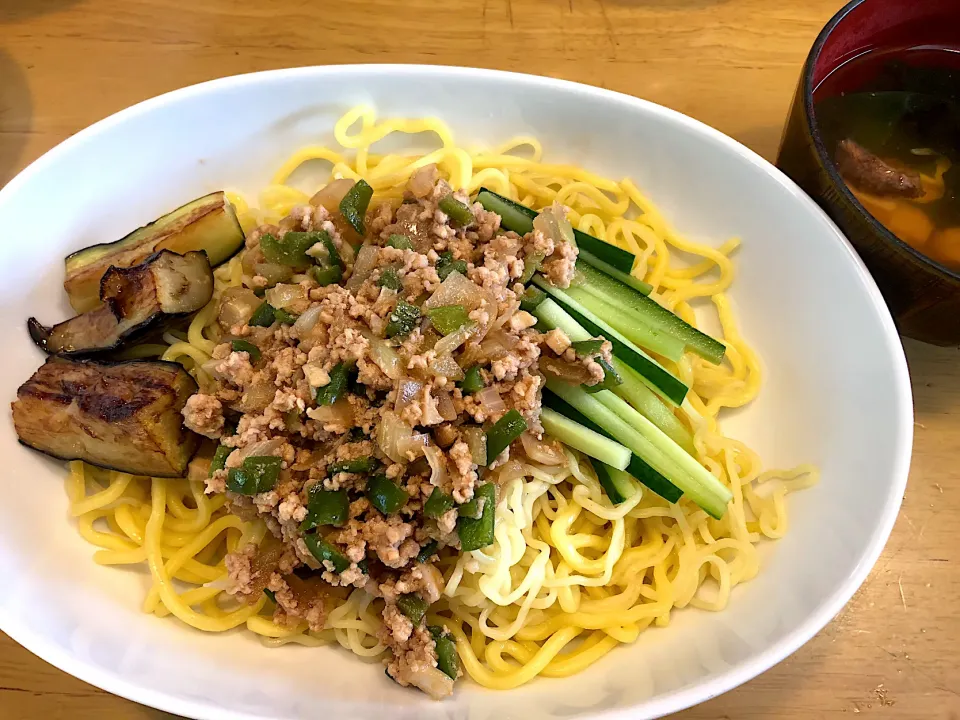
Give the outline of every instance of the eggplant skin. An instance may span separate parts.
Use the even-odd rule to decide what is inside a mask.
[[[102,277],[100,294],[101,304],[95,308],[47,329],[33,317],[27,323],[30,336],[40,348],[51,354],[80,355],[115,350],[143,336],[146,331],[163,320],[168,320],[190,314],[204,307],[212,299],[214,283],[212,271],[204,251],[194,251],[181,255],[165,250],[148,257],[143,263],[129,268],[110,267]]]
[[[245,236],[234,209],[221,190],[191,201],[117,241],[85,247],[66,257],[64,287],[71,305],[77,313],[85,313],[98,305],[102,278],[110,267],[127,268],[140,263],[154,252],[168,250],[182,254],[198,250],[206,252],[212,266],[216,266],[232,257],[244,246]]]
[[[20,442],[45,454],[64,460],[82,460],[93,465],[137,475],[159,477],[182,477],[202,438],[183,426],[181,412],[187,400],[199,388],[193,378],[177,363],[139,360],[113,363],[69,359],[52,356],[17,390],[17,400],[12,403],[13,422]]]

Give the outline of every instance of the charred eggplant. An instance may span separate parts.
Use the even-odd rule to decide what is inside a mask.
[[[142,335],[145,330],[163,320],[195,312],[207,304],[213,295],[213,275],[204,251],[195,251],[180,255],[165,249],[149,257],[141,264],[128,268],[109,267],[101,281],[100,306],[49,328],[42,325],[34,318],[28,319],[28,329],[33,340],[45,351],[55,354],[83,354],[117,349],[127,341]]]
[[[84,248],[68,256],[65,260],[66,277],[64,283],[71,305],[79,314],[94,309],[99,303],[101,280],[110,267],[127,268],[138,264],[155,252],[166,249],[181,254],[199,250],[205,251],[212,266],[218,265],[231,257],[244,246],[244,234],[232,205],[227,200],[223,192],[216,192],[193,201],[116,241]]]
[[[182,477],[202,438],[183,427],[181,412],[189,396],[198,390],[196,382],[179,364],[159,361],[136,361],[109,363],[50,357],[17,392],[17,399],[12,405],[14,425],[21,443],[54,457],[66,460],[80,459],[94,465],[139,475],[162,477]]]

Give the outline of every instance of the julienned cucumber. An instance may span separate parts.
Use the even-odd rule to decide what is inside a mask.
[[[579,293],[588,293],[599,300],[617,308],[624,323],[641,323],[650,328],[672,336],[683,342],[686,347],[710,362],[717,364],[722,361],[726,346],[693,327],[676,315],[645,295],[629,287],[588,265],[582,267],[577,263],[578,275],[577,289]]]
[[[545,406],[541,411],[541,422],[546,433],[568,446],[596,459],[599,464],[605,464],[622,471],[630,463],[631,453],[629,449],[599,433],[576,422]]]
[[[659,473],[638,456],[633,454],[627,467],[627,472],[645,486],[669,502],[674,503],[678,502],[683,492]],[[588,418],[571,405],[552,392],[547,391],[542,394],[543,405],[597,433],[612,438],[611,434]]]
[[[547,388],[570,404],[631,450],[680,489],[692,500],[714,518],[721,519],[733,494],[719,480],[639,413],[621,399],[607,391],[591,395],[585,393],[582,389],[552,380],[547,380]],[[631,416],[631,423],[624,420],[625,416]],[[610,406],[617,407],[617,411],[612,410]]]
[[[480,188],[477,199],[486,210],[497,213],[501,218],[501,227],[524,235],[533,229],[533,219],[538,215],[537,211],[520,204],[485,188]],[[575,239],[580,250],[621,272],[630,274],[636,257],[631,253],[581,231],[574,230]]]
[[[600,462],[592,462],[591,464],[596,473],[598,480],[613,504],[619,504],[634,496],[638,490],[628,473]]]
[[[585,264],[598,270],[645,295],[649,295],[653,291],[653,286],[634,276],[629,272],[623,272],[586,251],[581,249],[578,255],[578,259],[576,265],[577,270],[583,270]],[[583,281],[581,276],[579,280],[575,279],[573,284],[578,284]]]
[[[619,308],[614,306],[583,289],[571,287],[567,291],[569,295],[586,308],[609,323],[611,326],[637,345],[645,349],[658,354],[676,363],[681,359],[685,350],[685,345],[683,341],[660,330],[638,321],[632,316],[621,312]]]
[[[546,292],[578,323],[594,336],[603,336],[612,343],[614,355],[635,370],[653,384],[667,399],[678,405],[682,402],[689,388],[638,347],[611,326],[571,297],[569,293],[553,286],[542,277],[536,276],[533,281],[539,287]]]

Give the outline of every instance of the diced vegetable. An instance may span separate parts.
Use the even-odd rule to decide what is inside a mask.
[[[256,484],[257,492],[267,492],[273,489],[281,471],[282,458],[274,456],[249,456],[244,459],[242,467],[252,477]]]
[[[268,233],[261,236],[260,241],[260,247],[265,257],[269,262],[301,269],[306,269],[313,265],[313,259],[306,253],[318,240],[319,233],[290,231],[278,238]]]
[[[547,296],[543,291],[536,287],[530,285],[521,296],[520,305],[521,310],[532,312],[545,300]]]
[[[308,533],[303,536],[305,542],[312,555],[326,568],[326,563],[330,564],[335,572],[341,573],[350,567],[350,562],[344,553],[316,533]]]
[[[542,407],[541,412],[541,422],[546,433],[568,446],[598,460],[621,470],[626,468],[630,461],[631,453],[629,449],[599,433],[564,416],[549,407]]]
[[[598,480],[613,504],[619,504],[634,496],[638,490],[628,473],[600,462],[593,462],[592,466],[596,472]]]
[[[274,316],[276,321],[281,324],[294,324],[298,316],[292,314],[286,310],[277,308],[278,309],[274,309]]]
[[[491,465],[503,451],[527,429],[527,422],[517,410],[511,409],[506,413],[491,427],[486,431],[487,445],[487,465]]]
[[[592,385],[582,384],[583,389],[589,393],[594,393],[603,390],[611,390],[623,382],[621,377],[607,360],[601,356],[597,356],[595,360],[602,368],[604,372],[604,376],[601,381]]]
[[[602,335],[612,343],[614,354],[652,383],[665,397],[678,405],[683,401],[688,388],[683,383],[610,325],[580,304],[565,291],[553,286],[539,276],[534,278],[534,282],[547,293],[571,316],[573,320],[594,336]]]
[[[428,518],[437,519],[454,507],[454,502],[453,497],[438,488],[434,488],[430,496],[424,504],[424,513]]]
[[[382,513],[386,515],[398,512],[405,504],[409,498],[408,493],[399,487],[384,474],[380,473],[369,478],[366,490],[366,495],[371,504]]]
[[[461,305],[446,305],[428,310],[428,315],[433,326],[443,335],[449,335],[458,330],[464,325],[470,321],[466,309]]]
[[[213,294],[213,276],[205,253],[197,251],[181,255],[165,250],[149,257],[140,264],[129,268],[111,267],[103,274],[100,287],[101,305],[48,329],[33,318],[28,319],[28,329],[32,339],[46,352],[62,354],[84,354],[117,349],[141,337],[148,330],[201,309],[209,302]]]
[[[212,458],[208,475],[209,477],[213,476],[214,472],[224,469],[227,457],[231,454],[233,448],[220,444],[217,447]]]
[[[228,491],[242,495],[251,496],[257,494],[257,484],[255,479],[243,467],[239,468],[230,468],[226,482],[226,488]]]
[[[543,253],[531,253],[524,258],[524,270],[520,278],[520,282],[525,285],[530,282],[536,272],[539,271],[545,258]]]
[[[268,327],[272,325],[276,318],[276,311],[269,303],[263,302],[254,312],[248,323],[250,326],[261,327]]]
[[[320,287],[325,287],[329,285],[339,283],[342,279],[342,269],[338,266],[325,267],[313,266],[308,269],[308,276],[314,280]]]
[[[365,473],[370,472],[376,468],[379,464],[376,459],[371,456],[366,456],[351,460],[339,461],[330,464],[328,468],[328,475],[333,475],[340,472],[357,473]]]
[[[441,281],[446,280],[451,273],[457,272],[464,276],[467,274],[467,264],[465,260],[455,260],[450,250],[440,253],[436,266],[436,270]]]
[[[314,241],[308,253],[320,266],[325,268],[337,266],[344,269],[345,265],[333,240],[329,233],[323,229],[319,231],[314,231],[304,234]]]
[[[389,317],[385,332],[387,337],[393,337],[409,334],[419,323],[422,317],[420,308],[405,301],[406,300],[399,299],[396,307]]]
[[[451,635],[438,626],[429,626],[429,630],[435,642],[437,658],[437,668],[454,681],[458,677],[460,670],[460,662],[455,643]]]
[[[308,513],[301,526],[301,530],[306,531],[322,525],[329,525],[337,527],[343,526],[349,518],[349,500],[346,490],[324,490],[321,484],[317,484],[310,489],[308,503]]]
[[[316,399],[317,405],[324,406],[332,406],[343,394],[346,391],[349,377],[349,367],[345,362],[340,362],[329,372],[330,381],[324,386],[318,388],[316,392]]]
[[[485,209],[501,216],[501,227],[523,235],[533,230],[533,219],[537,216],[538,212],[482,187],[478,194],[477,199]],[[575,243],[581,251],[586,251],[627,274],[632,270],[635,259],[633,254],[581,231],[574,230]]]
[[[405,235],[399,234],[393,234],[389,237],[387,245],[394,248],[399,249],[410,250],[414,249],[410,238]]]
[[[251,363],[257,363],[261,357],[261,353],[257,346],[243,339],[236,339],[231,342],[231,347],[234,352],[247,352]]]
[[[429,606],[422,598],[415,594],[409,593],[401,595],[397,599],[397,606],[404,615],[410,619],[416,628],[421,624]]]
[[[204,251],[211,266],[215,266],[227,260],[243,247],[245,238],[233,208],[227,200],[223,192],[215,192],[192,201],[117,241],[83,248],[65,258],[65,288],[71,305],[77,313],[84,313],[96,307],[100,301],[101,279],[110,267],[129,268],[142,262],[153,253],[166,250],[182,255],[195,251]]]
[[[482,506],[477,496],[468,501],[463,503],[458,506],[458,517],[474,519],[479,519],[482,515]]]
[[[633,324],[640,324],[675,338],[685,344],[687,348],[709,361],[716,364],[722,361],[725,351],[724,345],[693,327],[646,295],[588,266],[577,270],[582,274],[583,282],[577,286],[576,291],[589,294],[610,306],[617,308],[620,323]]]
[[[379,278],[376,284],[380,287],[384,287],[391,290],[398,290],[403,286],[396,270],[392,268],[387,268],[382,270]]]
[[[65,460],[83,460],[91,464],[137,475],[161,477],[182,477],[199,444],[199,436],[183,427],[181,412],[189,396],[198,390],[197,384],[181,365],[172,362],[139,360],[116,363],[68,360],[52,356],[17,391],[17,399],[12,405],[14,427],[22,443],[48,455]]]
[[[475,487],[475,498],[483,500],[481,516],[476,519],[460,516],[457,522],[457,530],[461,545],[461,550],[466,552],[483,548],[493,543],[494,539],[495,516],[496,510],[496,485],[488,482]]]
[[[478,364],[466,369],[463,380],[458,384],[464,393],[474,393],[483,389],[485,385],[481,373],[481,368]]]
[[[471,208],[450,194],[442,198],[438,203],[439,209],[447,215],[450,219],[451,223],[458,227],[465,227],[473,223],[475,219]]]
[[[416,559],[418,563],[426,563],[430,561],[433,556],[437,553],[438,547],[438,542],[435,540],[430,540],[421,547]]]
[[[277,601],[275,593],[266,587],[263,591],[265,596],[276,605]]]
[[[601,352],[602,347],[604,340],[601,338],[593,338],[593,339],[577,341],[572,343],[571,346],[577,354],[584,356],[591,355]]]
[[[365,235],[365,217],[373,192],[372,187],[364,180],[360,178],[345,195],[340,203],[339,207],[341,214],[361,238]]]

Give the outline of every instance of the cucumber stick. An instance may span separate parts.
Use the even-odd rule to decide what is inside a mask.
[[[584,265],[587,265],[634,289],[644,295],[648,295],[653,291],[653,286],[635,277],[629,272],[622,272],[616,268],[600,259],[584,249],[580,249],[576,265],[577,271],[584,271]],[[573,283],[578,284],[577,279]]]
[[[653,384],[667,399],[678,405],[682,403],[688,389],[683,383],[632,342],[595,314],[580,304],[565,291],[552,285],[540,276],[536,276],[532,282],[546,292],[578,323],[595,336],[601,335],[612,343],[614,355],[635,370]]]
[[[592,462],[592,466],[601,485],[613,504],[619,504],[634,496],[639,490],[630,475],[626,472],[607,465],[601,462]]]
[[[501,218],[501,227],[523,235],[533,230],[533,220],[540,213],[485,188],[480,188],[476,199],[486,210],[497,213]],[[630,274],[635,261],[635,255],[616,246],[581,231],[574,229],[574,235],[578,248],[605,265],[611,267],[618,272]]]
[[[591,395],[576,387],[552,380],[547,380],[548,389],[577,409],[637,455],[681,490],[700,507],[717,520],[722,517],[732,496],[731,492],[696,460],[688,454],[648,420],[622,400],[607,390]],[[630,423],[623,417],[631,417]]]
[[[546,433],[568,446],[604,464],[621,471],[627,467],[631,458],[630,450],[618,443],[574,421],[547,407],[541,409],[541,422]]]
[[[639,346],[675,362],[679,362],[685,350],[685,345],[683,341],[658,329],[637,321],[635,317],[623,313],[616,307],[584,290],[572,287],[566,291],[570,296],[596,315],[602,318],[625,337]]]
[[[577,290],[591,295],[611,306],[616,307],[623,322],[630,324],[637,322],[670,335],[683,342],[687,348],[710,362],[717,364],[722,360],[725,352],[725,346],[687,323],[678,316],[647,296],[588,265],[582,267],[578,264],[577,269],[579,273]]]

